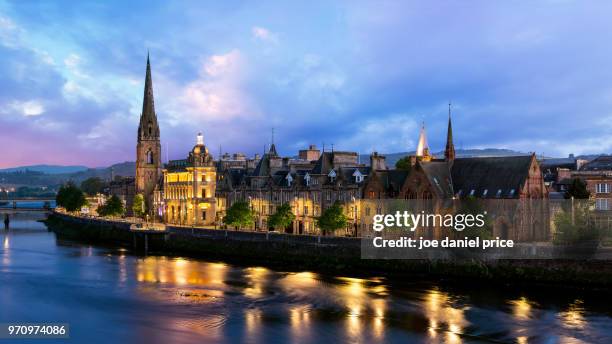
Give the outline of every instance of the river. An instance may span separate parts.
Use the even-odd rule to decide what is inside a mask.
[[[93,246],[59,239],[38,220],[44,217],[43,213],[28,212],[13,216],[10,229],[1,231],[0,264],[0,322],[69,322],[71,342],[88,343],[175,343],[240,342],[254,343],[437,342],[459,343],[466,342],[541,343],[574,342],[612,343],[612,304],[610,296],[592,292],[544,288],[489,287],[459,286],[442,282],[430,282],[412,279],[390,280],[381,277],[359,278],[351,275],[331,276],[308,271],[277,271],[244,262],[243,267],[222,262],[160,256],[141,256],[124,249]],[[50,342],[38,339],[33,343]]]

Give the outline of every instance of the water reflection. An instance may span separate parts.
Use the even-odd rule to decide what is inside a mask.
[[[456,343],[477,340],[516,343],[547,342],[612,342],[612,323],[605,300],[594,300],[566,292],[557,294],[547,291],[545,296],[529,291],[523,295],[493,288],[457,289],[442,283],[416,283],[378,278],[362,278],[326,275],[307,271],[285,272],[254,266],[235,266],[224,263],[158,256],[139,257],[124,249],[107,249],[74,243],[56,242],[54,235],[35,224],[21,226],[25,228],[3,233],[1,249],[3,291],[0,295],[0,322],[38,317],[49,320],[62,319],[71,322],[75,341],[94,342],[103,338],[107,342],[155,342],[178,343],[203,342],[301,343],[322,342],[439,342]],[[111,330],[100,331],[97,326],[102,323]]]
[[[428,334],[433,339],[439,338],[440,332],[444,332],[445,341],[452,343],[456,343],[461,342],[461,335],[463,332],[463,328],[469,324],[465,317],[465,311],[470,307],[453,307],[452,303],[452,299],[448,293],[442,292],[436,289],[432,289],[427,292],[423,305],[424,310],[429,322]]]

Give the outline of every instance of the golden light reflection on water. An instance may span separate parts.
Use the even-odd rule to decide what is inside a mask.
[[[423,305],[424,310],[429,322],[428,335],[433,339],[438,337],[439,332],[445,331],[445,341],[449,343],[460,343],[463,330],[469,323],[465,317],[465,312],[469,307],[457,308],[452,306],[449,294],[433,289],[427,292]],[[446,325],[446,329],[442,326]]]
[[[166,283],[175,284],[179,286],[199,286],[222,285],[227,268],[227,265],[222,263],[205,263],[178,258],[158,257],[151,256],[138,260],[136,269],[137,279],[138,282],[156,283]]]
[[[258,333],[261,327],[262,315],[262,311],[258,309],[246,309],[245,314],[245,323],[247,335],[253,336],[254,334]]]
[[[587,324],[585,317],[585,311],[584,306],[582,300],[577,299],[570,305],[566,311],[559,313],[559,317],[563,326],[569,329],[576,330],[581,330],[585,328]]]
[[[519,320],[527,320],[531,318],[532,314],[532,304],[529,300],[524,297],[514,300],[508,301],[512,307],[513,316]]]
[[[249,287],[245,288],[244,291],[245,296],[252,298],[258,298],[264,296],[264,287],[266,283],[270,270],[262,267],[253,267],[245,269],[245,277],[247,280]]]

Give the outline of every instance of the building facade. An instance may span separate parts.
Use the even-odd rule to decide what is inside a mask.
[[[162,171],[163,175],[162,191],[156,194],[156,201],[161,204],[161,215],[166,223],[191,226],[209,226],[214,225],[218,222],[215,197],[216,181],[216,168],[212,157],[204,143],[203,134],[198,134],[196,142],[187,159],[170,161]]]

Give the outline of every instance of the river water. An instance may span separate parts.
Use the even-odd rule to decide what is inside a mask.
[[[612,304],[610,297],[599,293],[537,288],[454,286],[448,282],[428,282],[414,279],[356,278],[347,270],[346,275],[330,276],[308,271],[277,271],[245,262],[240,266],[219,262],[176,257],[140,256],[123,249],[100,247],[59,239],[37,220],[44,216],[39,213],[24,213],[13,216],[10,229],[0,233],[0,322],[64,322],[70,324],[71,343],[179,343],[236,342],[259,343],[431,342],[573,343],[577,342],[612,343]],[[33,343],[46,343],[51,341],[37,339]]]

